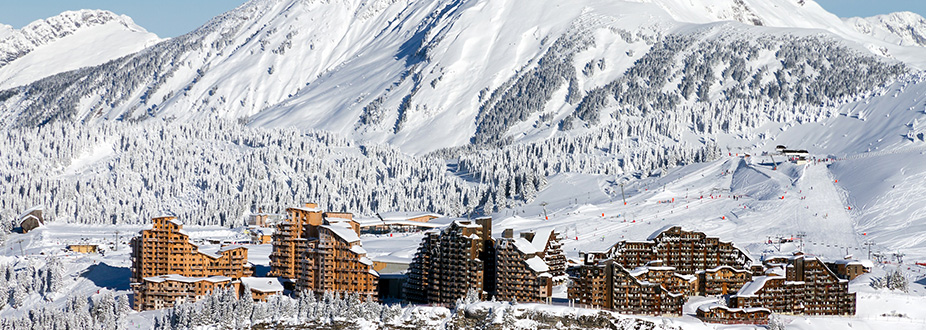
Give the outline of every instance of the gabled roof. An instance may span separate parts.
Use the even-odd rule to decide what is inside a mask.
[[[34,211],[39,210],[44,210],[44,206],[40,205],[36,205],[24,211],[20,214],[18,215],[16,219],[22,220],[26,220],[24,218],[28,215]]]
[[[767,281],[777,279],[785,279],[785,276],[760,276],[753,278],[753,280],[747,283],[737,292],[736,296],[755,296],[759,290],[761,290],[765,285]]]

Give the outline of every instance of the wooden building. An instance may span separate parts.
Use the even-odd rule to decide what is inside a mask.
[[[92,244],[72,244],[68,246],[68,250],[73,252],[82,253],[98,253],[99,251],[98,245]]]
[[[608,252],[611,259],[627,268],[633,268],[641,266],[655,260],[661,260],[665,266],[674,267],[679,274],[693,275],[698,271],[723,266],[728,266],[738,269],[745,269],[753,262],[748,255],[730,242],[722,242],[719,238],[706,236],[703,232],[686,231],[678,226],[668,226],[657,231],[649,237],[647,241],[622,241],[615,244]]]
[[[21,228],[23,233],[26,233],[39,227],[44,225],[43,206],[36,206],[26,210],[22,213],[16,218],[20,228]]]
[[[132,250],[132,284],[136,297],[150,297],[155,300],[164,297],[166,293],[149,290],[159,290],[167,285],[182,286],[180,282],[205,288],[210,288],[214,286],[188,280],[184,282],[172,281],[173,284],[151,284],[160,282],[146,279],[154,279],[160,276],[173,275],[166,279],[189,278],[206,278],[214,276],[222,276],[234,279],[252,275],[252,270],[247,261],[247,249],[242,246],[224,246],[215,253],[200,252],[197,246],[189,242],[189,236],[182,230],[182,223],[172,216],[153,217],[153,228],[141,231],[139,236],[134,237],[131,242]],[[135,309],[143,310],[164,304],[136,298]]]
[[[516,238],[511,237],[511,231],[506,231],[504,236],[497,241],[497,251],[496,258],[497,262],[496,273],[497,284],[496,286],[495,299],[505,301],[530,302],[548,302],[552,294],[553,280],[551,268],[543,258],[545,250],[539,250],[526,238],[536,238],[529,234]]]
[[[480,218],[475,221],[461,219],[454,221],[446,228],[427,232],[418,249],[409,268],[404,286],[404,295],[407,300],[418,303],[441,304],[451,304],[466,295],[469,290],[475,290],[485,299],[495,288],[494,270],[495,266],[495,246],[491,236],[491,218]]]
[[[841,279],[853,280],[860,275],[870,272],[873,265],[870,261],[865,261],[846,259],[844,260],[839,260],[825,263],[827,267]]]
[[[681,315],[683,306],[689,294],[694,293],[697,288],[697,280],[695,276],[676,273],[673,267],[660,266],[659,262],[629,270],[609,259],[585,264],[572,269],[572,284],[568,289],[568,297],[579,305],[587,307],[609,309],[623,313],[653,315]]]
[[[354,292],[364,294],[375,294],[379,275],[372,267],[373,263],[366,255],[359,238],[359,226],[352,219],[352,214],[340,212],[324,212],[314,204],[309,203],[304,207],[287,208],[290,218],[279,223],[273,236],[273,250],[270,257],[271,261],[270,276],[276,276],[294,280],[298,292],[308,291],[319,293],[327,291],[338,292]]]
[[[702,305],[696,311],[696,316],[704,322],[727,324],[749,324],[768,325],[771,313],[770,309],[765,308],[732,308],[720,305]]]
[[[244,277],[239,280],[241,281],[239,297],[244,297],[244,290],[248,290],[250,295],[253,300],[266,301],[269,296],[283,294],[284,290],[284,285],[281,279],[276,277]]]
[[[239,282],[229,277],[224,276],[190,277],[174,274],[144,277],[135,287],[135,309],[140,311],[174,307],[177,304],[196,301],[211,294],[217,287],[232,290],[237,294],[239,290]]]
[[[721,266],[697,272],[698,280],[698,294],[704,296],[715,296],[733,294],[737,292],[747,283],[752,280],[753,276],[752,270],[739,269],[728,266]]]
[[[754,278],[752,282],[747,283],[737,294],[731,297],[731,306],[741,308],[760,307],[767,308],[776,313],[816,315],[855,315],[856,301],[855,293],[848,292],[848,280],[841,279],[833,272],[818,258],[812,258],[799,255],[786,258],[774,258],[767,261],[767,266],[781,269],[777,274]],[[785,273],[782,277],[781,271]]]

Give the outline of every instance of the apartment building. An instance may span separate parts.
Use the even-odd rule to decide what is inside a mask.
[[[767,308],[776,313],[815,315],[854,315],[856,307],[856,294],[848,292],[848,280],[842,279],[827,267],[823,261],[815,257],[806,257],[802,255],[797,255],[790,257],[773,258],[766,261],[766,265],[770,268],[767,276],[753,278],[752,282],[747,283],[737,294],[731,297],[730,302],[731,307],[744,308],[758,307]]]
[[[289,219],[279,222],[273,235],[273,250],[270,256],[271,262],[270,276],[276,276],[294,280],[297,292],[309,291],[319,293],[327,291],[336,292],[354,292],[362,294],[376,294],[379,275],[372,267],[374,263],[368,258],[359,238],[359,225],[352,220],[352,214],[343,212],[325,212],[310,202],[303,207],[288,208]]]
[[[496,274],[497,282],[495,296],[496,300],[524,302],[548,302],[552,294],[553,280],[552,269],[544,259],[544,250],[538,250],[530,239],[542,240],[533,233],[522,233],[521,237],[514,238],[510,229],[506,230],[502,238],[497,241],[497,263]]]
[[[174,299],[166,298],[180,295],[176,292],[186,292],[183,297],[199,297],[216,286],[228,286],[224,283],[252,275],[252,270],[247,261],[248,251],[242,246],[224,246],[214,253],[200,251],[198,246],[189,242],[189,236],[183,229],[182,223],[173,216],[154,217],[152,229],[141,231],[139,236],[134,237],[131,242],[132,250],[132,286],[135,293],[135,309],[140,310],[173,306]],[[210,280],[215,277],[223,278],[222,282]]]
[[[234,291],[237,295],[240,289],[240,282],[226,276],[191,277],[174,274],[144,277],[141,282],[134,285],[135,291],[135,309],[141,311],[173,307],[177,304],[196,301],[212,294],[214,290],[221,288]]]
[[[718,238],[708,236],[702,232],[686,231],[679,226],[668,226],[655,232],[644,241],[622,241],[617,243],[609,249],[608,254],[616,262],[628,268],[635,268],[655,260],[661,260],[667,266],[675,267],[676,271],[681,274],[693,275],[698,271],[723,266],[728,266],[738,269],[747,269],[752,260],[746,253],[734,246],[732,242],[723,242]]]
[[[698,279],[698,294],[704,296],[719,296],[731,294],[738,292],[744,285],[753,279],[753,274],[751,270],[739,269],[728,266],[721,266],[696,272]]]
[[[495,292],[495,246],[491,236],[491,218],[479,218],[474,221],[461,219],[455,220],[445,229],[428,231],[420,244],[407,273],[407,279],[403,287],[406,299],[417,303],[440,304],[452,304],[458,299],[466,296],[468,290],[476,290],[482,298],[487,298],[491,292]]]

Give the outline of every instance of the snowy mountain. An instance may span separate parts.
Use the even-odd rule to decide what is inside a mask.
[[[327,2],[284,0],[254,0],[216,18],[195,31],[110,63],[66,73],[0,94],[3,123],[30,126],[52,121],[140,120],[153,117],[192,119],[208,116],[244,120],[259,126],[292,126],[333,131],[362,141],[390,143],[415,153],[470,144],[543,139],[565,130],[593,127],[678,105],[701,109],[719,101],[726,106],[770,103],[781,109],[838,105],[904,73],[897,59],[914,68],[922,65],[926,54],[858,33],[811,1],[682,1],[668,0],[637,2],[587,0],[573,3],[524,1],[360,1]],[[837,89],[822,89],[827,81],[847,81]]]
[[[47,76],[88,66],[95,66],[116,58],[131,54],[162,40],[138,25],[129,17],[102,10],[82,10],[65,12],[53,17],[33,22],[18,31],[7,25],[0,25],[0,89],[4,89],[27,84]]]
[[[919,15],[911,12],[898,12],[895,13],[864,18],[855,17],[846,19],[846,23],[853,27],[860,32],[877,38],[904,46],[926,46],[926,19]]]

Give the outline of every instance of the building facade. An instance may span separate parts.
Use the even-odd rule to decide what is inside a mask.
[[[335,212],[324,212],[314,204],[309,203],[305,207],[287,208],[290,218],[279,223],[273,236],[273,250],[271,254],[271,270],[269,275],[295,280],[297,292],[307,291],[321,293],[326,291],[339,292],[354,292],[362,294],[376,294],[379,274],[372,269],[373,263],[366,255],[359,238],[359,226],[353,221],[351,213]]]
[[[737,292],[747,283],[752,280],[753,276],[752,270],[738,269],[728,266],[721,266],[697,272],[698,280],[698,294],[704,296],[718,296],[732,294]]]
[[[494,267],[495,246],[491,238],[491,218],[480,218],[475,221],[465,220],[456,220],[442,230],[428,231],[420,244],[409,268],[404,286],[404,295],[407,300],[418,303],[439,304],[452,304],[458,299],[466,296],[469,289],[478,292],[481,298],[485,298],[495,290]]]
[[[173,307],[177,304],[196,301],[211,294],[216,289],[221,288],[231,290],[238,294],[240,282],[225,276],[189,277],[175,274],[144,277],[135,287],[135,309],[141,311]]]
[[[181,295],[188,298],[202,296],[200,289],[210,289],[214,287],[206,278],[221,277],[237,283],[236,279],[252,275],[252,270],[247,260],[248,252],[244,246],[224,246],[215,253],[200,252],[197,246],[189,242],[189,236],[183,231],[182,223],[172,216],[154,217],[152,229],[141,231],[139,236],[134,237],[131,242],[132,250],[132,286],[135,293],[135,309],[142,310],[153,308],[162,308],[152,306],[172,306],[174,299],[164,300],[165,297],[176,296],[175,290],[186,290],[195,294]],[[175,291],[158,291],[165,288]],[[214,283],[225,283],[225,280]]]
[[[722,242],[719,238],[706,236],[703,232],[687,231],[678,226],[669,226],[655,232],[645,241],[624,241],[616,243],[608,252],[614,261],[628,268],[635,268],[656,260],[661,260],[667,266],[675,267],[679,274],[693,275],[698,271],[723,266],[728,266],[738,269],[747,269],[752,260],[746,253],[734,246],[732,242]]]
[[[780,270],[775,274],[756,278],[745,286],[735,295],[731,297],[731,306],[741,308],[760,307],[767,308],[776,313],[815,315],[854,315],[856,307],[856,294],[848,292],[848,280],[840,279],[838,275],[826,267],[825,263],[818,258],[798,255],[793,257],[781,258],[774,258],[766,261],[766,265]]]

